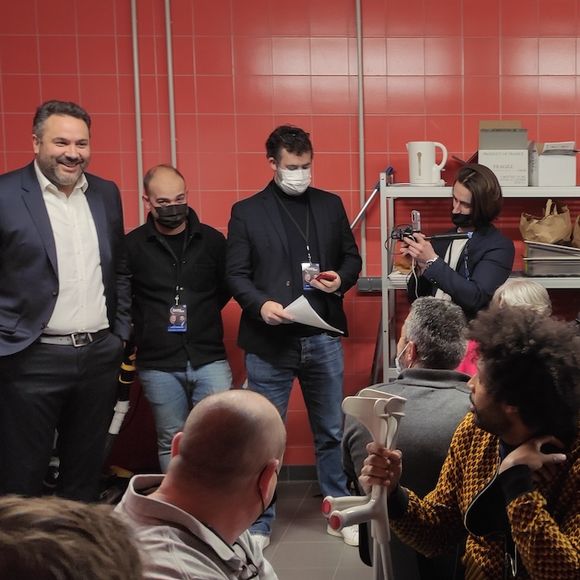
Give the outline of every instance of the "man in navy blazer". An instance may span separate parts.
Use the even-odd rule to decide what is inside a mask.
[[[339,336],[314,327],[295,323],[283,308],[303,295],[321,318],[346,334],[347,326],[343,306],[343,295],[356,283],[361,267],[361,260],[340,196],[310,186],[310,173],[313,151],[309,135],[295,126],[281,126],[274,130],[266,142],[266,153],[274,178],[263,191],[234,205],[229,225],[226,276],[233,295],[243,309],[237,344],[246,351],[245,359],[249,388],[272,400],[285,420],[293,381],[299,378],[314,438],[318,479],[323,495],[348,495],[341,459],[343,378],[344,367],[342,347]],[[270,507],[250,530],[259,537],[263,547],[268,546],[273,511]],[[353,545],[357,543],[356,530],[346,530],[344,541]]]
[[[83,172],[90,160],[90,117],[80,106],[70,102],[48,101],[37,109],[33,124],[34,162],[0,177],[0,492],[39,496],[52,451],[55,428],[58,432],[60,471],[56,492],[65,497],[89,501],[96,498],[107,432],[116,398],[116,376],[122,356],[123,344],[130,334],[130,283],[125,261],[123,219],[120,195],[116,184]]]

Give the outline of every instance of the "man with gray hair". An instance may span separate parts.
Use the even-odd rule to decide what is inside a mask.
[[[432,489],[436,482],[454,431],[469,409],[468,375],[455,371],[465,352],[466,320],[461,308],[452,302],[431,297],[421,297],[414,302],[402,328],[397,347],[396,363],[399,374],[394,382],[377,385],[373,388],[406,398],[405,415],[400,425],[397,446],[405,452],[405,484],[421,495]],[[395,576],[406,580],[452,578],[456,557],[455,553],[428,560],[395,538],[390,541]],[[366,445],[373,439],[364,425],[349,416],[346,421],[342,447],[344,468],[351,480],[356,482],[367,454]]]

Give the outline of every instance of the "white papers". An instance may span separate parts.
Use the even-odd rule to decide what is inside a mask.
[[[326,323],[315,311],[310,305],[305,297],[302,295],[290,304],[284,309],[284,312],[292,316],[294,320],[292,321],[343,334],[344,332]]]

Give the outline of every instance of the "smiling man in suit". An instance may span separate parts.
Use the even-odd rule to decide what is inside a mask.
[[[96,498],[107,432],[116,398],[116,376],[122,356],[123,344],[130,334],[130,284],[125,262],[123,220],[119,190],[114,183],[85,173],[90,157],[90,117],[81,107],[71,102],[47,101],[37,109],[33,123],[34,162],[0,177],[0,367],[0,491],[32,496],[40,494],[52,449],[54,430],[58,431],[60,470],[56,493],[69,498],[90,501]]]
[[[296,323],[284,311],[284,307],[303,294],[318,314],[333,327],[348,332],[342,297],[356,282],[361,268],[361,260],[340,196],[310,186],[313,149],[308,133],[297,127],[285,125],[273,130],[266,143],[266,155],[274,177],[263,191],[234,205],[229,226],[226,266],[227,278],[232,293],[243,309],[237,344],[246,351],[245,359],[249,388],[271,399],[285,420],[292,384],[296,377],[300,382],[314,438],[318,479],[323,495],[343,496],[348,494],[341,459],[343,379],[343,351],[339,337],[317,328]],[[264,547],[269,544],[273,509],[269,508],[251,528]],[[348,544],[358,545],[357,529],[349,529],[342,535]]]

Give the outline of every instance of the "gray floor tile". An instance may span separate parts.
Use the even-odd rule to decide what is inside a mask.
[[[364,565],[358,557],[358,549],[345,545],[341,539],[326,534],[326,521],[320,512],[322,497],[315,494],[319,493],[317,482],[280,482],[278,486],[278,514],[273,525],[271,544],[265,551],[265,556],[272,564],[280,580],[372,580],[372,569]]]
[[[270,562],[276,571],[280,570],[287,569],[297,570],[319,568],[335,569],[338,564],[341,554],[344,545],[339,541],[333,542],[310,541],[308,542],[301,542],[281,543],[277,548],[273,557],[269,558]]]
[[[335,572],[331,569],[322,569],[318,568],[316,569],[302,569],[298,572],[295,570],[285,570],[277,571],[277,573],[279,580],[333,580],[335,577]]]
[[[364,566],[364,568],[358,569],[338,568],[333,576],[333,580],[373,580],[373,572],[372,568]]]
[[[279,499],[296,498],[303,498],[310,490],[312,488],[313,482],[279,482],[277,489],[277,495]]]
[[[298,542],[319,541],[331,543],[338,542],[342,543],[341,539],[330,535],[326,533],[326,520],[321,516],[317,518],[309,518],[295,519],[292,523],[286,530],[283,540],[286,542]]]
[[[322,497],[308,497],[304,498],[298,507],[295,518],[319,518],[322,520],[326,519],[323,517],[321,509],[322,507]]]

